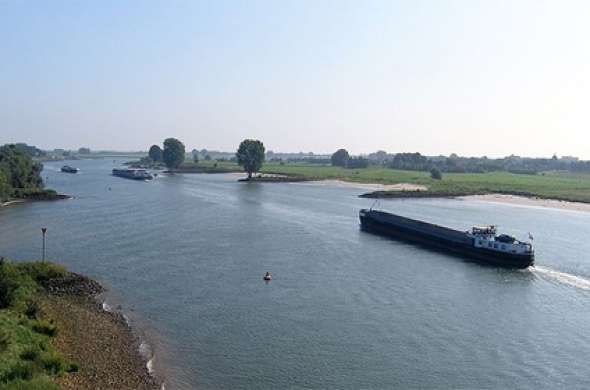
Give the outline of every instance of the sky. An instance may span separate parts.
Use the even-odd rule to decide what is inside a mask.
[[[188,148],[233,151],[244,138],[261,139],[269,151],[331,153],[342,146],[355,154],[378,151],[499,157],[512,154],[527,156],[575,155],[590,160],[590,1],[477,0],[337,1],[322,0],[276,1],[130,1],[0,1],[0,143],[25,142],[42,148],[144,150],[170,136],[182,140]]]

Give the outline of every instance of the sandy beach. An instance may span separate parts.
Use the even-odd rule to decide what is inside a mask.
[[[473,200],[487,202],[507,204],[530,207],[538,207],[568,210],[590,212],[590,204],[586,203],[563,201],[550,199],[532,198],[512,195],[498,194],[486,194],[484,195],[475,195],[459,197],[459,199]]]
[[[315,181],[312,183],[317,185],[336,186],[343,186],[362,189],[364,190],[381,191],[426,191],[429,189],[425,186],[416,184],[406,183],[389,184],[367,183],[362,183],[352,182],[334,179],[328,179],[324,180]]]

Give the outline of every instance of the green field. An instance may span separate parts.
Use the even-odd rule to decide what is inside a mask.
[[[261,172],[286,175],[298,177],[304,177],[310,180],[334,179],[362,183],[394,184],[403,183],[419,184],[427,187],[429,191],[396,191],[380,192],[376,195],[383,197],[452,196],[494,193],[498,193],[590,203],[590,174],[575,174],[567,172],[547,172],[536,175],[515,174],[506,172],[478,173],[443,173],[443,180],[432,180],[428,172],[407,171],[373,167],[362,169],[347,169],[333,166],[298,163],[265,163]],[[202,161],[197,165],[213,172],[241,171],[240,167],[232,162],[222,161],[218,162],[210,161]]]

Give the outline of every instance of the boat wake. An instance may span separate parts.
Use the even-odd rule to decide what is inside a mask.
[[[586,279],[582,277],[567,273],[558,271],[548,268],[540,266],[536,266],[531,268],[534,273],[551,280],[585,290],[590,290],[590,280]]]

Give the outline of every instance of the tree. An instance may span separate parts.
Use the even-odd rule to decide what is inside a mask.
[[[32,157],[41,157],[46,156],[46,152],[36,147],[31,145],[27,145],[26,143],[16,143],[15,146],[18,149],[24,152]]]
[[[365,158],[361,157],[353,157],[348,159],[346,166],[346,168],[352,169],[367,168],[369,164],[369,160]]]
[[[344,149],[340,149],[334,153],[331,157],[331,162],[333,166],[337,166],[344,167],[347,165],[348,161],[350,158],[349,153]]]
[[[389,164],[390,168],[397,169],[410,170],[427,171],[431,168],[432,164],[427,158],[419,153],[397,153]]]
[[[80,147],[78,151],[78,154],[89,154],[91,153],[90,148],[84,147]]]
[[[11,195],[12,191],[12,189],[4,172],[0,171],[0,203],[4,201],[8,200]]]
[[[0,146],[0,200],[5,200],[15,195],[18,190],[35,190],[43,188],[43,182],[40,174],[42,170],[42,164],[35,162],[27,152],[13,144]]]
[[[432,179],[437,180],[442,180],[442,174],[440,170],[438,168],[434,167],[430,170],[431,177]]]
[[[185,148],[184,144],[177,139],[173,138],[169,138],[164,141],[163,160],[166,165],[169,169],[173,169],[177,168],[184,162],[185,158]]]
[[[247,140],[242,141],[237,151],[236,156],[238,164],[243,167],[248,174],[248,179],[251,179],[252,174],[259,171],[265,159],[265,149],[263,143],[258,140],[245,139]]]
[[[161,148],[157,145],[152,145],[149,150],[149,157],[155,162],[161,162],[163,157],[163,153]]]

